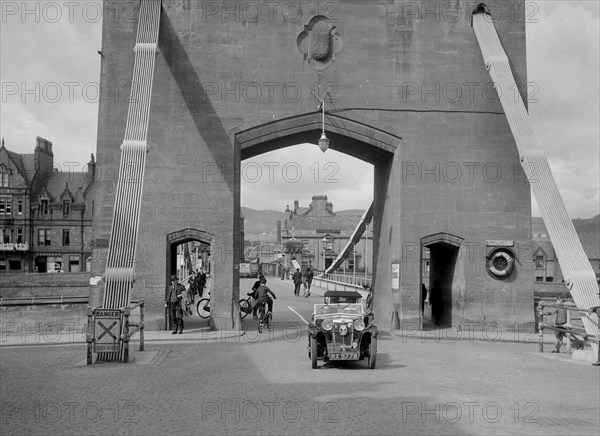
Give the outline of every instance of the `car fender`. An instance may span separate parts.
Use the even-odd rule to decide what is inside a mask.
[[[377,328],[374,324],[369,324],[371,325],[367,326],[363,332],[363,335],[367,333],[369,333],[372,337],[377,338],[378,333],[378,329]]]
[[[313,323],[309,323],[308,328],[308,333],[310,337],[316,338],[319,332],[322,330]]]

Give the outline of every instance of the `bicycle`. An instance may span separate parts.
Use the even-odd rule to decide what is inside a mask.
[[[247,299],[241,299],[239,300],[240,310],[241,319],[243,319],[249,314],[252,312],[253,305],[251,304],[252,296],[251,298],[252,293],[247,293],[248,297]]]
[[[197,306],[197,312],[200,318],[207,319],[210,315],[210,298],[203,298],[198,301]]]
[[[210,298],[203,298],[198,301],[197,306],[197,312],[200,318],[207,319],[210,315]],[[252,307],[250,294],[246,294],[250,296],[246,299],[239,299],[240,313],[241,319],[244,319],[248,314],[252,312]]]
[[[268,309],[268,301],[263,301],[260,305],[258,309],[259,312],[258,319],[259,317],[258,332],[262,334],[263,325],[266,324],[268,329],[271,329],[272,325],[272,313]]]

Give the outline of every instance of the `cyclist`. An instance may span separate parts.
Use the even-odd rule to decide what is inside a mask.
[[[266,283],[266,279],[264,275],[260,274],[259,279],[254,284],[252,288],[252,292],[247,294],[253,301],[254,302],[253,309],[256,304],[258,298],[257,291],[258,287],[262,285],[260,284]],[[255,319],[257,318],[256,313],[256,311],[253,311],[253,316]]]
[[[266,278],[261,275],[260,278],[260,284],[254,291],[257,301],[253,308],[253,315],[256,319],[256,314],[258,309],[262,303],[266,302],[268,306],[268,311],[272,313],[273,301],[276,297],[274,293],[266,285]],[[270,297],[272,294],[273,299]]]
[[[252,294],[247,294],[250,295],[254,298],[256,298],[255,294],[258,287],[265,283],[266,283],[266,279],[264,275],[261,274],[259,277],[259,281],[258,279],[254,284],[252,288]]]

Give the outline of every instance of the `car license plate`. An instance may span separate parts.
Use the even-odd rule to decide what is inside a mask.
[[[332,360],[358,360],[359,357],[357,352],[347,353],[349,352],[343,352],[339,353],[335,352],[337,353],[330,353],[329,355],[329,359]]]

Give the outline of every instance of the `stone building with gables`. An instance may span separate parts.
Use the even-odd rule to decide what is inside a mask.
[[[334,213],[332,204],[326,195],[314,195],[310,204],[306,207],[300,207],[299,201],[295,199],[293,209],[287,207],[285,211],[288,215],[281,232],[282,243],[289,255],[296,258],[301,265],[310,266],[316,270],[322,271],[328,267],[345,247],[361,218],[362,213],[350,214],[338,214]],[[355,252],[349,256],[341,269],[351,272],[355,270],[363,273],[372,271],[372,263],[369,253],[373,253],[372,244],[372,227],[368,227],[367,235],[355,247]]]
[[[54,168],[54,156],[51,142],[37,136],[34,154],[20,154],[7,150],[3,140],[0,149],[0,228],[2,239],[0,247],[0,274],[34,272],[43,273],[88,271],[91,258],[92,220],[96,166],[93,154],[86,171],[60,171]]]

